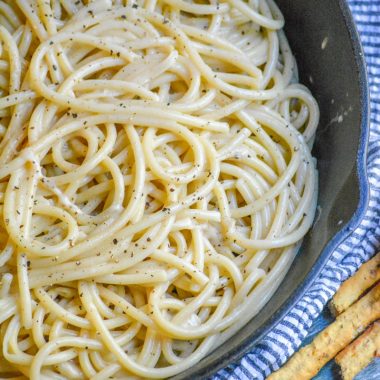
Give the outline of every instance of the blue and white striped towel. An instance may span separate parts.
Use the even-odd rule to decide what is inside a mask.
[[[371,112],[370,141],[367,161],[370,186],[370,200],[368,209],[364,218],[357,230],[336,250],[319,277],[307,293],[277,327],[259,344],[238,363],[221,370],[214,376],[213,380],[261,380],[277,369],[298,349],[315,319],[320,315],[324,306],[344,280],[355,272],[360,264],[367,260],[380,248],[380,84],[380,0],[349,0],[348,2],[357,24],[361,37],[365,52],[368,69],[371,98]]]

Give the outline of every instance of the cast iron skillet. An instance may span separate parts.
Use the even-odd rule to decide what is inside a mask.
[[[366,175],[365,160],[368,136],[369,102],[365,65],[362,51],[357,32],[347,5],[344,0],[276,0],[286,19],[285,31],[298,63],[300,75],[300,81],[309,87],[319,103],[321,114],[321,118],[313,154],[318,159],[319,181],[319,203],[321,212],[312,229],[306,237],[299,253],[280,287],[259,314],[243,327],[238,333],[195,366],[172,379],[203,379],[209,377],[218,370],[239,359],[265,336],[284,316],[309,288],[326,263],[335,247],[357,226],[365,211],[368,201],[368,183]]]

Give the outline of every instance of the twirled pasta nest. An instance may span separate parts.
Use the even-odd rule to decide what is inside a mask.
[[[317,104],[308,90],[297,82],[297,67],[282,30],[284,18],[271,0],[186,1],[182,0],[137,1],[9,0],[0,2],[0,136],[0,168],[1,234],[0,273],[2,280],[0,303],[1,342],[0,376],[8,374],[36,379],[90,379],[165,378],[193,366],[255,315],[271,296],[286,273],[314,216],[317,188],[315,165],[310,152],[319,116]]]

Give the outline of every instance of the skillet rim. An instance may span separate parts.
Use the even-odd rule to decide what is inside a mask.
[[[226,367],[231,364],[235,363],[239,360],[256,345],[272,330],[277,326],[288,313],[307,292],[311,287],[331,257],[335,249],[358,227],[366,212],[369,201],[369,179],[368,181],[366,162],[369,139],[370,113],[370,103],[367,73],[363,47],[362,46],[357,28],[348,4],[345,0],[336,0],[339,7],[348,33],[351,41],[351,47],[355,60],[360,97],[361,113],[360,136],[356,158],[356,174],[358,182],[359,192],[359,201],[356,209],[348,223],[337,233],[328,242],[321,252],[318,258],[307,275],[298,287],[273,315],[260,327],[247,336],[239,345],[236,349],[228,351],[223,355],[217,358],[213,359],[209,365],[191,372],[191,377],[195,379],[206,379],[213,375],[219,370]],[[170,379],[182,379],[184,374],[180,373]]]

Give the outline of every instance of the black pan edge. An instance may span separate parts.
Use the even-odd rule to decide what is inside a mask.
[[[203,379],[210,377],[218,370],[238,361],[246,353],[251,350],[256,345],[272,330],[279,324],[284,317],[304,295],[310,288],[330,258],[336,247],[340,244],[357,228],[365,214],[369,200],[369,184],[367,176],[366,161],[369,136],[369,114],[370,110],[369,99],[369,93],[366,68],[363,49],[360,40],[358,32],[348,5],[345,0],[336,0],[339,6],[346,28],[351,40],[351,47],[355,60],[357,75],[357,79],[360,91],[361,114],[360,131],[360,141],[358,145],[355,173],[359,186],[359,201],[356,210],[347,224],[327,243],[310,271],[297,289],[263,326],[246,336],[237,349],[227,351],[225,354],[215,358],[206,366],[202,366],[188,370],[182,375],[177,375],[172,379],[182,379],[186,378]]]

